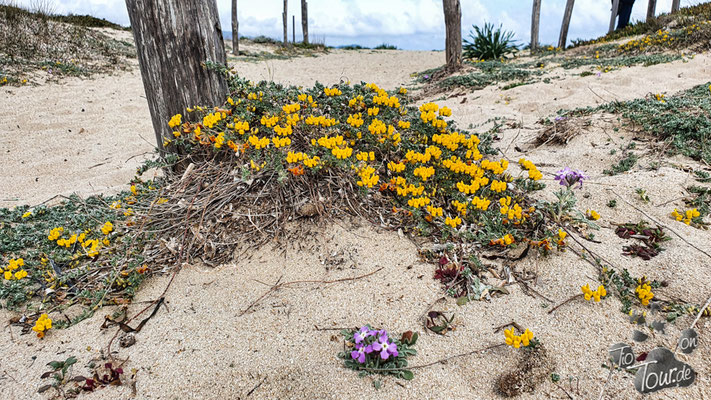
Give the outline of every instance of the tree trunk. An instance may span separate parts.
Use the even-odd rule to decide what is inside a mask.
[[[568,30],[570,22],[572,15],[574,3],[574,0],[567,0],[565,11],[560,33],[558,45],[559,48],[564,49],[567,41]]]
[[[238,25],[239,27],[238,19],[237,4],[237,0],[232,0],[232,16],[231,14],[232,20],[232,33],[233,55],[239,55],[239,42]]]
[[[306,0],[301,0],[301,19],[303,38],[303,43],[307,44],[309,43],[308,28],[308,5]]]
[[[283,44],[286,46],[288,43],[288,19],[287,12],[288,0],[284,0],[283,5],[284,3],[283,10]]]
[[[615,24],[619,10],[619,0],[613,0],[611,14],[610,22],[609,25],[608,34],[613,32],[615,29]]]
[[[656,12],[656,5],[657,1],[655,0],[649,0],[647,13],[646,17],[646,21],[649,21],[655,18]]]
[[[296,43],[295,40],[295,15],[292,15],[292,43]]]
[[[678,12],[680,8],[680,0],[673,0],[672,2],[672,6],[671,13]]]
[[[226,65],[226,57],[216,0],[126,0],[127,9],[135,41],[139,64],[157,141],[162,156],[166,150],[163,145],[165,139],[173,138],[172,130],[167,124],[174,114],[185,114],[185,108],[197,105],[219,105],[225,100],[227,92],[226,79],[222,74],[204,67],[205,61]]]
[[[540,20],[541,0],[533,0],[532,16],[531,33],[531,40],[530,47],[532,55],[537,49],[539,44],[539,28]]]
[[[447,70],[451,72],[457,70],[461,67],[462,57],[461,15],[460,0],[443,0],[443,4],[446,30],[446,58]]]

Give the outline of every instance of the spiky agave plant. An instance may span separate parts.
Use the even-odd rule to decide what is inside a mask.
[[[483,29],[473,24],[473,31],[470,31],[469,36],[472,41],[464,40],[463,51],[463,55],[465,59],[491,60],[496,60],[511,54],[515,54],[518,50],[518,46],[513,39],[514,33],[510,31],[503,31],[501,26],[495,29],[492,23],[484,23]]]

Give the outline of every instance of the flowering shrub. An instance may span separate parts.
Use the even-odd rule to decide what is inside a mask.
[[[523,347],[535,347],[538,343],[533,334],[529,329],[525,329],[525,331],[520,335],[515,335],[515,331],[514,327],[512,327],[504,331],[505,339],[505,343],[509,346],[511,346],[517,349],[523,345]]]
[[[35,324],[32,329],[32,330],[36,332],[38,338],[43,338],[48,330],[52,328],[52,321],[47,314],[42,314],[37,320]]]
[[[590,288],[588,283],[580,288],[582,292],[586,301],[590,301],[592,298],[596,302],[600,302],[601,298],[607,297],[607,293],[605,288],[603,285],[599,285],[597,289],[593,292]]]
[[[413,232],[476,241],[494,246],[544,238],[528,238],[528,233],[540,218],[526,193],[542,186],[533,184],[543,177],[533,163],[526,161],[519,172],[509,170],[509,160],[484,157],[490,151],[488,138],[456,129],[449,119],[452,110],[430,102],[417,108],[410,105],[405,91],[387,92],[374,84],[340,85],[329,88],[317,84],[313,89],[285,88],[269,82],[254,84],[235,77],[231,81],[231,93],[224,105],[209,108],[189,107],[184,114],[172,116],[173,137],[164,143],[197,157],[215,157],[233,163],[245,179],[276,171],[281,182],[305,184],[337,173],[361,189],[362,193],[373,197]]]
[[[635,291],[642,305],[645,306],[649,305],[649,302],[655,297],[650,286],[648,283],[642,283],[638,285]]]
[[[388,331],[372,329],[368,324],[357,330],[345,330],[341,332],[345,338],[347,351],[339,353],[338,357],[344,360],[344,365],[351,369],[361,371],[361,376],[375,373],[384,374],[391,374],[401,378],[409,380],[414,377],[413,373],[407,369],[408,364],[407,357],[416,355],[416,351],[413,347],[418,338],[418,334],[409,331],[402,335],[400,340],[394,339],[388,335]]]
[[[676,207],[670,215],[675,219],[686,224],[686,225],[690,225],[692,221],[697,222],[697,218],[699,218],[701,214],[696,208],[687,210],[684,214],[679,213]]]

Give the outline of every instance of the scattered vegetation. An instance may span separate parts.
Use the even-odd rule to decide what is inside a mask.
[[[116,68],[123,68],[127,66],[126,60],[136,56],[132,43],[113,39],[92,27],[113,27],[110,23],[87,16],[58,16],[37,12],[32,12],[10,5],[0,5],[0,84],[20,84],[32,81],[32,72],[40,70],[46,72],[46,77],[52,80],[65,75],[76,76],[87,76],[95,73],[111,71]]]
[[[629,37],[643,35],[655,35],[661,31],[690,29],[692,27],[698,27],[711,19],[711,6],[708,2],[693,6],[681,8],[677,13],[671,14],[662,14],[653,19],[642,21],[638,21],[620,30],[616,30],[599,38],[592,40],[574,40],[571,47],[579,47],[594,44],[606,43]],[[697,43],[701,43],[702,41],[692,37]],[[684,40],[677,40],[677,42],[687,42]],[[646,36],[642,41],[647,41]]]
[[[638,160],[638,156],[632,152],[630,152],[616,164],[612,165],[610,169],[603,170],[603,173],[610,176],[617,175],[628,171],[632,169],[636,164]]]
[[[501,26],[495,29],[493,24],[485,23],[482,28],[474,24],[473,29],[469,34],[471,41],[464,39],[463,50],[463,58],[467,59],[484,60],[499,60],[514,54],[518,51],[518,47],[513,39],[514,33],[510,31],[503,31]]]
[[[706,163],[711,163],[711,148],[708,144],[711,137],[711,84],[706,83],[671,96],[664,97],[662,102],[656,95],[650,95],[645,98],[623,102],[617,101],[592,108],[592,107],[566,112],[566,116],[581,115],[589,115],[598,111],[603,111],[620,115],[645,134],[654,136],[666,142],[665,149],[667,153],[684,155],[696,160],[700,160]],[[633,164],[629,154],[625,163],[622,168]]]
[[[398,49],[397,46],[388,44],[386,43],[384,43],[374,47],[373,49],[378,50],[396,50]]]

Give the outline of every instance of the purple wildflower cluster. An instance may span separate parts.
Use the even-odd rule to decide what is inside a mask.
[[[378,353],[382,360],[387,360],[390,356],[397,357],[398,355],[397,345],[389,339],[387,331],[383,330],[371,330],[368,326],[364,326],[354,333],[355,350],[351,351],[351,357],[355,360],[362,364],[365,363],[367,355]]]
[[[559,181],[560,185],[570,188],[576,184],[578,184],[580,189],[581,187],[582,189],[583,181],[588,178],[579,170],[574,171],[567,167],[555,173],[555,180]]]

